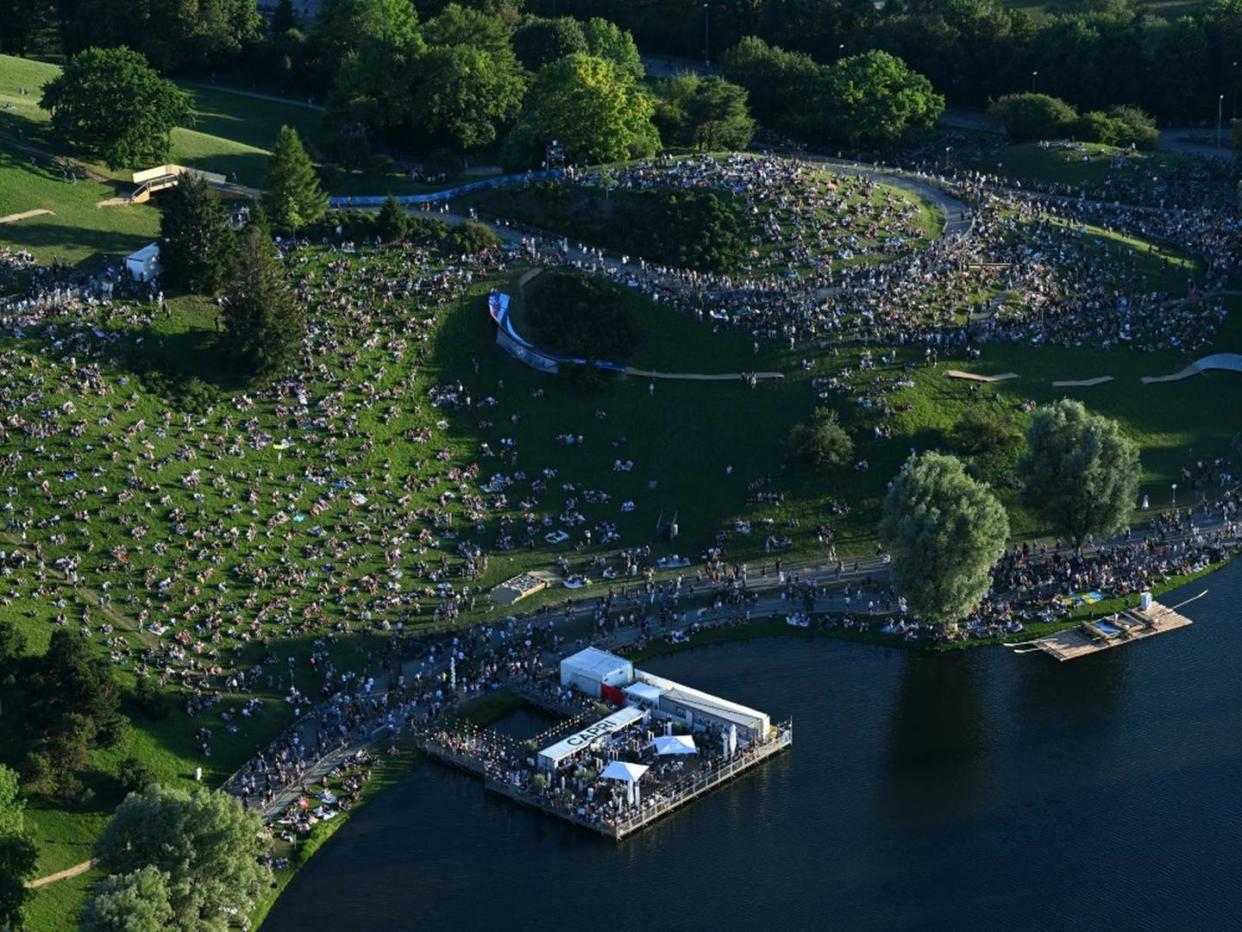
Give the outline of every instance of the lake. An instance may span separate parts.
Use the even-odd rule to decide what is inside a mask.
[[[619,845],[485,793],[480,781],[431,763],[357,812],[291,884],[265,923],[265,930],[515,930],[587,927],[659,930],[839,929],[1219,929],[1237,926],[1242,900],[1242,680],[1233,664],[1242,653],[1242,561],[1161,600],[1170,605],[1208,588],[1210,594],[1183,609],[1193,627],[1068,663],[993,647],[932,656],[818,638],[780,638],[697,649],[646,662],[644,668],[795,721],[793,750]],[[540,717],[506,723],[512,734],[543,725]]]

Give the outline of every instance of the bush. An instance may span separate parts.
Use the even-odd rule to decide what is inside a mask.
[[[1109,117],[1114,121],[1118,138],[1117,145],[1127,146],[1132,145],[1141,150],[1154,150],[1157,146],[1159,132],[1152,117],[1140,108],[1132,106],[1116,106],[1109,111]]]
[[[817,468],[834,468],[852,461],[854,448],[852,438],[839,424],[835,410],[825,408],[817,408],[809,422],[796,425],[791,433],[791,445],[796,454]]]
[[[406,241],[425,246],[437,246],[446,239],[449,233],[449,227],[444,221],[430,217],[414,215],[407,218],[407,226],[405,237]]]
[[[451,228],[445,240],[445,247],[447,251],[457,254],[475,254],[501,245],[501,240],[491,228],[483,224],[471,221],[466,222]]]
[[[993,103],[988,110],[988,116],[1002,124],[1010,138],[1016,141],[1026,141],[1059,138],[1068,135],[1073,129],[1078,118],[1074,108],[1061,99],[1042,94],[1023,93],[1005,96]]]
[[[1015,418],[1009,411],[995,405],[977,404],[965,410],[953,427],[953,443],[959,451],[975,458],[983,465],[995,466],[1011,462],[1022,442],[1022,436]]]
[[[375,227],[378,234],[385,242],[395,242],[400,241],[404,238],[408,224],[406,208],[399,203],[394,196],[390,194],[385,201],[375,220]]]
[[[118,781],[123,791],[127,793],[143,789],[148,785],[155,782],[155,775],[143,761],[134,755],[130,755],[121,760],[118,765],[117,774]]]
[[[624,288],[609,281],[573,271],[556,269],[546,271],[532,283],[525,296],[535,343],[555,352],[576,357],[620,362],[632,356],[640,343],[638,326],[628,306],[628,297]],[[580,373],[578,379],[591,379],[590,373]]]

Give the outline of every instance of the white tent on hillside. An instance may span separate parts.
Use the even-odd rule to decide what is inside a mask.
[[[650,744],[655,747],[657,755],[661,756],[670,755],[682,755],[698,753],[693,737],[686,735],[667,735],[657,736]]]

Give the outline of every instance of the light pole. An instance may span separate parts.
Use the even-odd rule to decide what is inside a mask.
[[[844,43],[840,43],[838,47],[838,60],[844,57],[845,47]]]
[[[1036,88],[1036,78],[1038,74],[1038,70],[1033,70],[1031,74],[1031,92],[1035,94]]]
[[[1232,118],[1237,119],[1237,71],[1238,61],[1233,61],[1231,73],[1232,93]]]
[[[1171,487],[1172,491],[1172,505],[1176,507],[1176,499],[1177,483],[1173,483]]]
[[[1220,149],[1222,144],[1222,128],[1223,104],[1224,94],[1220,94],[1218,98],[1217,144],[1217,148]]]
[[[710,45],[709,22],[709,3],[703,3],[704,19],[704,31],[705,67],[710,70]]]
[[[951,146],[945,146],[945,169],[947,173],[950,163]]]

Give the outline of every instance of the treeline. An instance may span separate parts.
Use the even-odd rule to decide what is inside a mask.
[[[564,14],[601,16],[631,31],[643,52],[714,60],[748,35],[828,64],[843,55],[879,48],[901,58],[955,104],[981,106],[1004,95],[1033,89],[1058,96],[1087,111],[1100,111],[1120,103],[1135,104],[1168,120],[1213,120],[1221,93],[1230,112],[1242,80],[1242,13],[1240,0],[1200,0],[1186,15],[1166,16],[1135,0],[1063,0],[1050,5],[1048,16],[1037,19],[998,0],[889,0],[878,7],[868,0],[713,0],[705,15],[703,0],[532,0],[531,10],[542,13],[555,8]]]

